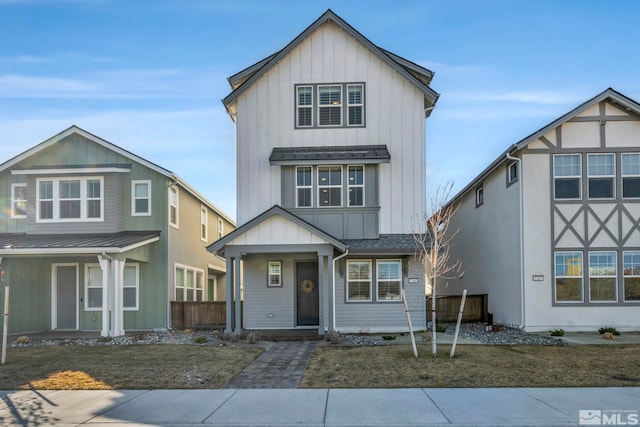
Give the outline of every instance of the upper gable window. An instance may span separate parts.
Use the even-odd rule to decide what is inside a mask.
[[[151,215],[151,180],[132,180],[132,212],[132,216],[147,216]]]
[[[172,227],[179,228],[179,201],[178,190],[174,187],[169,187],[169,222]]]
[[[37,178],[37,198],[36,209],[38,222],[88,221],[103,221],[103,177],[83,177],[81,178]]]
[[[26,218],[27,194],[27,184],[19,183],[11,184],[11,218]]]
[[[640,153],[624,153],[621,155],[622,173],[622,198],[640,198]]]
[[[208,232],[208,211],[206,207],[205,206],[201,206],[200,217],[200,237],[202,241],[207,242]]]
[[[336,127],[361,127],[365,125],[365,85],[361,83],[337,83],[333,84],[307,84],[295,86],[295,128]]]
[[[516,161],[509,163],[507,166],[507,187],[518,181],[518,163]]]

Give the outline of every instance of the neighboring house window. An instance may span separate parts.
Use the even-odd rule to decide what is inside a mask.
[[[38,221],[98,221],[103,219],[103,177],[84,177],[75,179],[63,178],[55,178],[37,179],[37,201],[36,205]]]
[[[206,207],[202,206],[201,205],[200,218],[200,236],[201,240],[205,242],[207,241],[208,231],[208,212]]]
[[[624,153],[621,155],[622,173],[622,198],[640,198],[640,153]]]
[[[103,277],[102,270],[99,264],[85,264],[85,294],[84,298],[85,302],[85,311],[98,311],[102,309],[103,301]]]
[[[342,126],[342,104],[342,86],[338,85],[333,85],[329,86],[318,86],[318,126]]]
[[[568,154],[566,155],[554,155],[554,199],[581,199],[581,154]]]
[[[595,302],[609,302],[617,300],[617,280],[616,251],[598,251],[589,253],[589,277],[590,301]]]
[[[131,264],[129,265],[125,265],[123,275],[123,309],[126,311],[134,311],[139,309],[139,264]]]
[[[480,186],[476,188],[475,196],[476,206],[477,207],[478,207],[484,204],[484,191],[482,183]]]
[[[629,251],[627,252],[623,252],[623,261],[624,297],[624,301],[629,301],[636,302],[640,301],[640,251]]]
[[[582,302],[583,276],[582,269],[583,263],[582,256],[582,252],[555,252],[555,290],[557,302]]]
[[[268,261],[268,287],[282,287],[282,270],[281,272],[282,264],[280,261]]]
[[[587,161],[588,189],[588,199],[609,199],[614,197],[615,165],[615,159],[614,154],[587,154]]]
[[[318,205],[321,207],[338,207],[342,206],[342,166],[318,166]]]
[[[313,123],[312,119],[313,115],[313,86],[296,86],[296,93],[297,104],[296,111],[296,123],[297,127],[312,127]]]
[[[348,105],[347,120],[347,126],[360,126],[364,125],[364,84],[352,84],[347,86],[347,101]]]
[[[11,186],[11,218],[26,218],[27,194],[27,184],[19,183],[12,183]]]
[[[518,162],[514,161],[514,162],[508,164],[507,167],[507,186],[509,186],[514,183],[518,180]]]
[[[218,220],[218,238],[220,238],[222,237],[224,233],[224,228],[223,221],[220,217]]]
[[[132,216],[147,216],[151,215],[151,180],[134,180],[130,183],[132,184]]]
[[[178,189],[174,187],[169,187],[169,221],[171,226],[178,228],[179,224],[179,202]]]
[[[85,264],[85,294],[84,298],[86,311],[100,311],[103,307],[103,275],[102,270],[99,264]],[[123,309],[129,311],[138,310],[139,292],[139,264],[126,264],[123,271]]]
[[[312,166],[300,166],[296,168],[296,207],[312,207]]]
[[[388,261],[377,261],[376,265],[377,273],[377,297],[378,301],[397,301],[401,300],[402,264],[400,260],[394,260]]]
[[[347,263],[347,301],[363,302],[364,301],[371,301],[371,260],[361,261],[349,260]]]
[[[203,271],[195,268],[176,264],[175,271],[175,301],[203,301],[204,295]]]
[[[360,165],[355,165],[353,166],[348,166],[348,200],[349,206],[364,206],[364,166]]]

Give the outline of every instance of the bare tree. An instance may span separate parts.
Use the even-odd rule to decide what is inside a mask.
[[[450,231],[449,227],[453,216],[459,208],[459,203],[454,201],[447,203],[454,184],[450,182],[438,188],[434,196],[428,200],[427,211],[415,220],[413,236],[417,249],[417,255],[423,266],[426,282],[431,284],[432,356],[437,356],[436,337],[436,307],[437,285],[438,279],[445,279],[458,277],[462,270],[462,263],[458,260],[451,262],[449,254],[450,243],[459,230]]]

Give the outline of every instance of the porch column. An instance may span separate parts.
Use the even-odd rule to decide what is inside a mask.
[[[123,280],[125,260],[113,260],[114,268],[114,295],[113,302],[114,300],[113,311],[113,325],[112,336],[120,336],[125,335],[123,321]]]
[[[323,335],[325,330],[324,326],[325,322],[324,310],[325,304],[326,287],[324,271],[325,271],[325,261],[326,257],[323,255],[318,255],[318,289],[319,311],[318,334]]]
[[[234,271],[235,291],[234,293],[236,302],[235,305],[235,333],[240,336],[242,332],[241,309],[241,279],[240,275],[241,271],[241,267],[240,266],[241,260],[240,256],[234,258],[235,263],[233,273]]]
[[[334,274],[333,265],[334,267],[333,256],[327,257],[328,269],[328,284],[327,288],[328,292],[327,305],[328,303],[328,317],[327,322],[328,326],[328,330],[331,331],[334,329],[333,321],[334,313],[335,299],[333,285]]]
[[[226,326],[225,333],[231,333],[233,330],[233,300],[234,302],[233,293],[233,279],[234,275],[233,266],[233,258],[229,256],[226,259]]]
[[[102,276],[102,320],[101,337],[108,337],[110,334],[110,299],[111,291],[110,293],[111,280],[110,276],[111,264],[110,260],[101,256],[98,256],[98,260],[101,268]]]

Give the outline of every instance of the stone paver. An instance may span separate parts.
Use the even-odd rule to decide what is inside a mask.
[[[310,341],[293,341],[291,342],[279,342],[270,344],[264,352],[253,362],[237,375],[227,382],[223,388],[228,389],[240,389],[263,388],[275,389],[286,388],[296,388],[300,381],[318,342]]]

